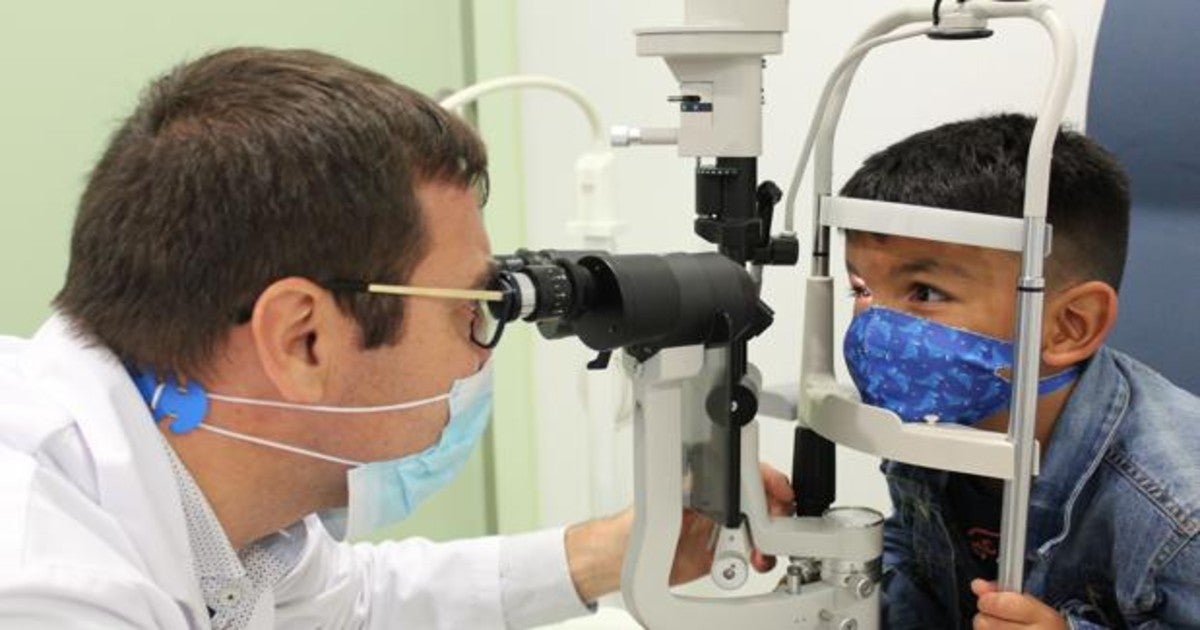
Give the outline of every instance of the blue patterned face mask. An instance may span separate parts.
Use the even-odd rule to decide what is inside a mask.
[[[881,307],[871,307],[854,317],[845,337],[843,350],[848,369],[864,403],[890,410],[906,422],[949,422],[972,425],[1010,405],[1012,382],[1001,373],[1011,373],[1014,361],[1013,343]],[[1078,366],[1040,380],[1039,396],[1058,390],[1070,383],[1078,373]]]

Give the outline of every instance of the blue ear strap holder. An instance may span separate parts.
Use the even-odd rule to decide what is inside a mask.
[[[181,383],[174,374],[161,379],[154,371],[142,372],[130,370],[131,376],[139,392],[149,408],[155,422],[159,423],[165,420],[169,422],[168,428],[174,434],[185,434],[194,430],[202,423],[208,412],[209,402],[206,391],[194,380]]]

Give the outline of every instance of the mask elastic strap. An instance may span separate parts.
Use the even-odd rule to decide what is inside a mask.
[[[349,406],[351,407],[312,405],[264,400],[208,393],[209,399],[230,403],[304,411],[334,413],[379,413],[405,410],[428,405],[449,399],[449,393],[400,404],[372,406]]]
[[[1057,374],[1043,378],[1039,381],[1038,388],[1038,395],[1041,396],[1057,391],[1071,382],[1080,374],[1080,367],[1076,365]]]
[[[202,423],[197,427],[233,439],[285,451],[351,467],[357,467],[365,464],[362,462],[345,459],[300,448],[265,439],[239,433],[205,423]]]
[[[152,413],[156,412],[159,403],[162,397],[166,384],[162,382],[158,383],[153,392],[151,400],[149,402],[149,407]]]

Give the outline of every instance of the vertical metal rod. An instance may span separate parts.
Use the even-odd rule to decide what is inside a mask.
[[[1014,445],[1014,478],[1005,484],[1002,529],[998,576],[1001,588],[1013,592],[1023,591],[1029,499],[1035,462],[1033,449],[1036,420],[1044,293],[1044,277],[1043,268],[1047,245],[1046,227],[1053,149],[1071,88],[1077,53],[1074,37],[1047,2],[1024,3],[988,3],[988,9],[997,15],[1003,13],[1024,14],[1040,22],[1051,38],[1055,60],[1051,83],[1031,138],[1027,168],[1024,207],[1025,234],[1018,302],[1018,344],[1014,368],[1014,391],[1007,439]]]
[[[810,272],[810,276],[815,277],[825,277],[829,275],[830,271],[830,267],[829,263],[831,231],[829,226],[821,225],[814,228],[814,235],[812,257],[812,266]],[[815,211],[819,215],[819,209]]]
[[[742,520],[741,481],[741,439],[742,425],[736,418],[738,414],[732,406],[734,388],[739,385],[747,369],[747,341],[739,339],[730,341],[725,359],[726,371],[723,387],[726,392],[726,418],[727,446],[725,454],[727,464],[725,493],[726,497],[724,526],[728,528],[740,528]],[[731,333],[726,323],[726,333]]]
[[[1014,389],[1009,418],[1008,439],[1014,446],[1014,477],[1005,483],[1003,498],[1004,521],[1002,526],[998,577],[1002,590],[1021,592],[1023,583],[1028,507],[1034,467],[1034,434],[1037,421],[1037,403],[1044,294],[1043,263],[1045,252],[1045,217],[1027,216],[1025,220],[1025,240],[1022,273],[1018,288],[1018,315],[1017,348],[1013,372]]]

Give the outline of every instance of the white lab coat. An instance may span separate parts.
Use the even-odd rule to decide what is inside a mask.
[[[65,319],[56,315],[30,340],[0,337],[0,626],[25,628],[68,627],[209,628],[209,616],[198,585],[176,481],[148,410],[121,364],[104,348],[87,345],[72,333]],[[336,543],[313,516],[304,521],[305,541],[297,566],[271,591],[259,598],[251,627],[504,628],[506,616],[528,622],[547,622],[586,612],[570,585],[561,538],[546,537],[488,538],[444,544],[415,540],[379,545],[349,545]],[[506,589],[503,579],[525,581],[515,590]],[[516,539],[515,553],[501,551]]]

